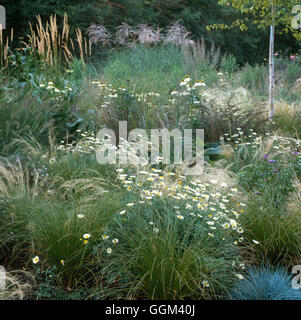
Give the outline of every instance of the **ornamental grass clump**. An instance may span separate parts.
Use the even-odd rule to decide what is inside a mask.
[[[259,268],[249,268],[247,277],[243,281],[239,281],[235,286],[230,292],[230,299],[233,300],[301,300],[301,289],[294,289],[292,286],[292,275],[288,274],[284,268],[280,267],[274,268],[271,266],[263,266]]]
[[[161,171],[156,169],[152,172],[142,171],[136,181],[132,174],[120,173],[122,183],[127,186],[126,182],[132,180],[131,187],[128,192],[128,200],[109,225],[99,245],[98,254],[99,263],[106,263],[106,277],[113,279],[114,287],[122,288],[124,284],[124,298],[165,299],[210,299],[220,297],[236,278],[243,278],[242,271],[244,264],[240,259],[238,250],[239,244],[244,241],[243,235],[244,231],[239,222],[239,217],[244,214],[244,204],[236,200],[235,194],[238,190],[233,188],[223,195],[215,190],[210,184],[203,184],[199,181],[191,184],[185,184],[184,179],[172,182],[173,175],[167,175],[166,182]],[[128,279],[127,285],[118,279]],[[222,184],[222,188],[226,188],[227,184]]]

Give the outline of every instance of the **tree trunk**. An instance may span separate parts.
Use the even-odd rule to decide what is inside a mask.
[[[273,22],[271,26],[270,27],[270,33],[269,54],[269,119],[272,120],[274,115],[274,88],[275,86],[274,81],[275,83],[274,76],[274,44],[275,24],[275,10],[274,3],[272,3],[272,12]]]

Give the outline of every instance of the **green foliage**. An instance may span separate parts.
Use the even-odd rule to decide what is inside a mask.
[[[243,87],[246,88],[250,89],[254,96],[259,96],[259,99],[264,100],[266,99],[268,92],[268,70],[266,66],[262,65],[257,65],[253,67],[248,64],[239,72],[238,77],[238,84]]]
[[[284,133],[292,137],[299,138],[301,135],[301,130],[300,132],[301,124],[301,115],[297,108],[295,113],[290,113],[288,109],[287,112],[281,112],[281,114],[275,116],[274,123],[274,128],[279,130]]]
[[[127,212],[125,216],[116,217],[115,221],[109,225],[107,234],[110,234],[110,239],[115,237],[119,240],[118,244],[112,246],[112,252],[108,257],[110,272],[113,276],[128,280],[127,297],[162,300],[178,299],[204,299],[217,298],[232,282],[235,276],[231,261],[237,259],[237,247],[234,246],[232,237],[221,230],[215,230],[215,238],[208,237],[209,227],[200,217],[190,217],[184,214],[185,208],[179,208],[185,216],[184,220],[177,219],[176,211],[173,207],[177,202],[162,198],[153,202],[151,206],[142,204]],[[111,245],[105,239],[102,245],[104,255],[108,255],[105,250]],[[209,282],[209,287],[203,284],[205,280]],[[127,261],[126,265],[122,261]]]
[[[249,23],[245,23],[249,30],[248,33],[243,33],[238,29],[232,29],[230,33],[228,30],[208,31],[205,26],[218,23],[225,24],[231,24],[233,20],[240,19],[244,16],[231,7],[218,5],[218,0],[209,2],[205,0],[190,0],[182,1],[178,0],[166,1],[161,0],[151,1],[138,1],[120,0],[116,2],[89,0],[90,1],[77,0],[73,1],[69,0],[36,0],[32,1],[26,0],[17,0],[12,3],[10,0],[4,0],[0,3],[6,7],[7,15],[7,29],[13,27],[16,35],[20,35],[25,36],[29,29],[27,21],[34,21],[37,14],[40,14],[44,20],[51,14],[57,14],[61,23],[64,12],[67,12],[71,26],[71,34],[74,34],[74,28],[79,27],[83,30],[87,29],[91,23],[95,23],[104,25],[114,32],[117,27],[125,22],[133,26],[146,23],[155,27],[166,28],[172,21],[181,20],[187,29],[191,32],[194,39],[196,40],[204,36],[206,43],[214,41],[217,46],[223,46],[223,52],[229,52],[235,55],[239,63],[249,61],[249,63],[262,62],[262,58],[268,55],[263,41],[266,39],[266,31],[258,32],[257,27]],[[284,48],[290,47],[297,52],[298,44],[293,38],[291,34],[287,35],[279,35],[279,47]]]
[[[39,97],[34,97],[31,89],[27,87],[16,89],[3,86],[0,91],[0,149],[3,154],[13,140],[13,139],[29,133],[34,137],[43,143],[47,143],[49,130],[53,129],[55,125],[61,125],[62,116],[65,112],[62,106],[56,101],[44,96],[44,104],[40,101]]]
[[[218,2],[222,5],[231,6],[238,11],[247,15],[252,19],[253,23],[257,25],[262,28],[266,27],[270,27],[270,25],[275,24],[283,27],[282,31],[287,33],[290,29],[296,37],[298,37],[298,32],[293,28],[292,24],[292,20],[294,16],[292,10],[295,5],[299,5],[299,0],[273,0],[272,2],[268,0],[221,0]],[[242,31],[248,28],[242,21],[237,21],[233,23],[236,24],[240,27]],[[274,11],[272,11],[272,4],[274,7]]]
[[[201,52],[210,51],[201,46],[193,48],[194,54],[186,50],[180,50],[180,48],[168,45],[151,48],[140,46],[116,53],[109,59],[103,75],[105,80],[113,83],[113,87],[118,95],[110,105],[108,112],[110,119],[127,120],[130,128],[142,127],[147,128],[161,127],[163,122],[165,127],[171,130],[176,126],[180,128],[204,128],[206,142],[216,142],[223,133],[231,132],[239,126],[245,129],[251,127],[258,128],[263,125],[261,109],[241,108],[240,103],[247,103],[247,98],[240,102],[239,92],[234,92],[229,96],[228,87],[217,90],[217,98],[214,91],[204,100],[201,92],[194,88],[184,95],[178,94],[186,89],[178,85],[185,74],[191,76],[191,88],[195,80],[202,79],[208,88],[220,85],[221,76],[217,74],[220,58],[215,50],[213,54],[204,56]],[[231,64],[227,68],[233,71],[237,67],[234,63],[234,59],[230,58]],[[117,124],[112,122],[107,126],[115,128]],[[137,100],[133,94],[142,93]],[[183,117],[188,112],[190,117]],[[166,77],[160,77],[164,73]],[[172,94],[176,89],[176,95]],[[106,101],[105,96],[102,98]]]
[[[77,180],[79,181],[91,179],[91,183],[94,183],[95,189],[98,185],[99,188],[104,187],[112,189],[116,189],[116,184],[112,183],[116,178],[116,173],[112,171],[110,165],[101,165],[97,162],[95,154],[84,154],[86,153],[73,154],[70,152],[66,154],[59,153],[53,158],[55,162],[51,164],[48,162],[52,160],[48,157],[35,163],[38,168],[45,167],[47,172],[50,177],[47,182],[48,187],[56,188],[60,188],[62,184],[68,181]]]
[[[292,182],[295,176],[295,172],[291,166],[288,167],[282,164],[280,160],[271,159],[265,158],[255,164],[248,165],[238,173],[238,181],[242,187],[246,189],[249,192],[254,192],[267,201],[268,204],[273,203],[274,206],[278,208],[282,206],[287,198],[294,189]]]
[[[136,47],[114,53],[112,57],[110,58],[103,71],[104,77],[116,87],[121,86],[122,85],[135,92],[152,92],[158,90],[159,87],[161,92],[167,92],[172,90],[183,76],[183,75],[188,74],[188,70],[183,66],[183,60],[180,48],[169,46],[162,46],[150,49],[144,46],[138,46]],[[162,73],[167,75],[162,79]]]
[[[42,65],[40,59],[35,54],[31,48],[26,48],[20,51],[15,50],[9,53],[8,60],[8,68],[4,71],[13,77],[19,81],[17,82],[24,83],[29,82],[34,80],[34,75],[38,69],[41,69]]]
[[[138,1],[131,5],[125,0],[116,3],[88,1],[36,1],[31,3],[21,0],[11,5],[8,10],[9,20],[17,8],[28,5],[22,15],[31,19],[38,3],[43,17],[55,12],[61,17],[67,9],[71,25],[85,28],[91,23],[103,23],[112,30],[126,19],[128,23],[136,26],[148,17],[150,24],[166,27],[171,21],[180,17],[196,39],[202,35],[206,41],[214,39],[215,43],[208,51],[203,40],[189,47],[167,45],[153,46],[137,45],[131,48],[99,51],[91,64],[83,65],[81,60],[75,58],[68,66],[46,67],[30,48],[18,51],[10,50],[9,67],[1,73],[0,105],[0,148],[2,156],[0,167],[0,263],[10,268],[25,267],[34,274],[37,284],[32,295],[38,299],[141,299],[217,299],[225,296],[234,283],[242,257],[246,257],[255,264],[262,262],[282,263],[289,266],[300,262],[300,201],[290,199],[299,195],[296,182],[301,176],[301,166],[298,146],[288,150],[279,145],[286,156],[267,151],[267,142],[241,145],[243,133],[253,137],[266,130],[263,109],[254,105],[255,98],[266,99],[266,65],[247,66],[239,71],[239,63],[247,56],[253,61],[264,56],[255,47],[267,34],[259,34],[250,24],[250,36],[222,31],[215,34],[204,32],[206,24],[213,22],[220,11],[223,20],[232,19],[233,8],[217,7],[217,1]],[[219,139],[222,134],[232,146],[226,162],[237,175],[231,190],[235,197],[230,199],[218,193],[208,192],[209,202],[203,193],[209,179],[206,175],[190,188],[180,188],[182,181],[176,181],[168,197],[169,182],[161,195],[153,190],[167,177],[162,175],[152,185],[146,177],[146,187],[154,192],[151,201],[141,201],[141,191],[132,176],[126,182],[114,166],[100,165],[85,142],[95,140],[91,132],[107,126],[117,131],[118,120],[128,120],[128,128],[205,128],[205,160],[214,166],[217,160],[224,156],[224,146]],[[279,61],[278,97],[286,96],[298,103],[298,85],[296,81],[300,75],[299,59]],[[298,138],[299,114],[296,110],[293,116],[284,114],[275,119],[274,127]],[[217,45],[233,50],[247,43],[248,50],[240,49],[236,54],[221,55]],[[249,201],[243,210],[236,209],[246,197]],[[253,92],[253,100],[241,101],[249,98],[249,92],[237,86],[242,86]],[[134,207],[128,206],[125,214],[119,213],[129,202],[135,202]],[[239,228],[233,227],[234,219],[241,217]],[[192,191],[196,195],[189,206],[187,200]],[[41,261],[34,265],[32,258],[37,255]],[[225,188],[225,184],[218,183],[216,188]],[[232,221],[228,228],[222,223]],[[181,167],[175,177],[181,177]],[[75,151],[75,144],[82,149]],[[108,54],[107,62],[102,58]],[[270,158],[262,159],[268,153]]]
[[[64,290],[57,286],[58,275],[56,266],[55,265],[46,269],[41,270],[41,269],[37,267],[35,279],[39,285],[36,285],[32,293],[33,296],[38,300],[84,300],[88,298],[90,294],[89,290],[83,287],[77,289],[70,292],[70,288],[68,289],[69,291]]]
[[[22,88],[18,88],[2,87],[3,94],[1,98],[1,104],[0,108],[1,118],[0,143],[3,154],[8,154],[13,152],[11,144],[16,139],[22,137],[30,136],[37,140],[45,146],[48,142],[49,132],[56,131],[56,140],[61,141],[65,136],[74,132],[74,128],[69,129],[67,125],[71,116],[72,105],[68,99],[64,100],[58,100],[58,97],[43,90],[32,90],[27,84]],[[8,94],[16,95],[11,99]]]
[[[288,84],[289,88],[293,86],[295,84],[296,80],[300,78],[301,76],[300,64],[296,63],[290,63],[286,71],[285,78],[285,82]]]
[[[221,63],[221,67],[223,71],[230,75],[238,71],[239,66],[238,65],[235,56],[232,54],[224,56]]]
[[[112,214],[116,211],[119,206],[118,201],[112,201],[111,197],[103,196],[98,200],[88,204],[82,204],[80,197],[70,197],[68,202],[56,198],[50,195],[47,199],[28,200],[24,199],[16,200],[10,212],[10,217],[13,222],[9,222],[3,227],[10,230],[12,234],[19,233],[18,226],[22,225],[23,230],[22,237],[23,244],[29,246],[30,242],[34,244],[36,252],[39,252],[47,264],[51,266],[56,266],[58,275],[59,284],[67,284],[71,286],[82,280],[88,276],[91,265],[91,259],[88,259],[93,250],[93,244],[96,244],[100,235],[104,230]],[[83,235],[88,233],[93,235],[85,245]],[[79,218],[77,214],[83,214],[84,218]],[[5,245],[10,239],[3,239]]]
[[[286,210],[282,208],[276,208],[273,204],[266,203],[267,198],[263,201],[257,196],[252,196],[247,206],[246,214],[242,218],[242,225],[245,231],[245,238],[249,240],[251,246],[247,250],[255,263],[265,262],[265,263],[269,262],[273,264],[282,263],[290,267],[300,261],[300,239],[301,233],[300,222],[300,215],[296,212],[286,212]],[[253,240],[259,241],[259,244],[254,245]]]

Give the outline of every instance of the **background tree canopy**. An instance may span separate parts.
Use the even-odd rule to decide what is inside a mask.
[[[36,14],[40,14],[45,19],[51,14],[56,14],[60,19],[67,12],[70,25],[74,28],[78,26],[84,31],[91,23],[102,24],[113,31],[119,25],[124,22],[134,26],[143,23],[164,28],[175,20],[181,20],[182,24],[192,33],[192,38],[196,40],[202,37],[209,42],[214,41],[216,45],[221,46],[223,52],[233,53],[239,63],[247,62],[251,64],[262,62],[268,55],[268,49],[266,45],[268,38],[268,31],[258,30],[256,26],[249,24],[247,32],[243,32],[238,28],[227,30],[206,30],[206,25],[222,23],[228,24],[241,17],[239,13],[231,7],[219,6],[217,0],[208,1],[204,0],[114,0],[110,1],[102,0],[2,0],[1,5],[5,6],[7,14],[7,29],[14,28],[15,35],[20,36],[25,35],[29,28],[28,21],[34,23]],[[301,43],[294,39],[292,35],[288,34],[276,35],[276,51],[282,51],[297,52]]]

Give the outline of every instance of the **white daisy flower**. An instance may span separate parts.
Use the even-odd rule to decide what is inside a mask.
[[[35,256],[32,260],[33,263],[36,264],[38,263],[40,259],[39,258],[38,256]]]
[[[207,280],[203,280],[205,281],[202,281],[203,286],[205,287],[209,287],[209,282]]]

